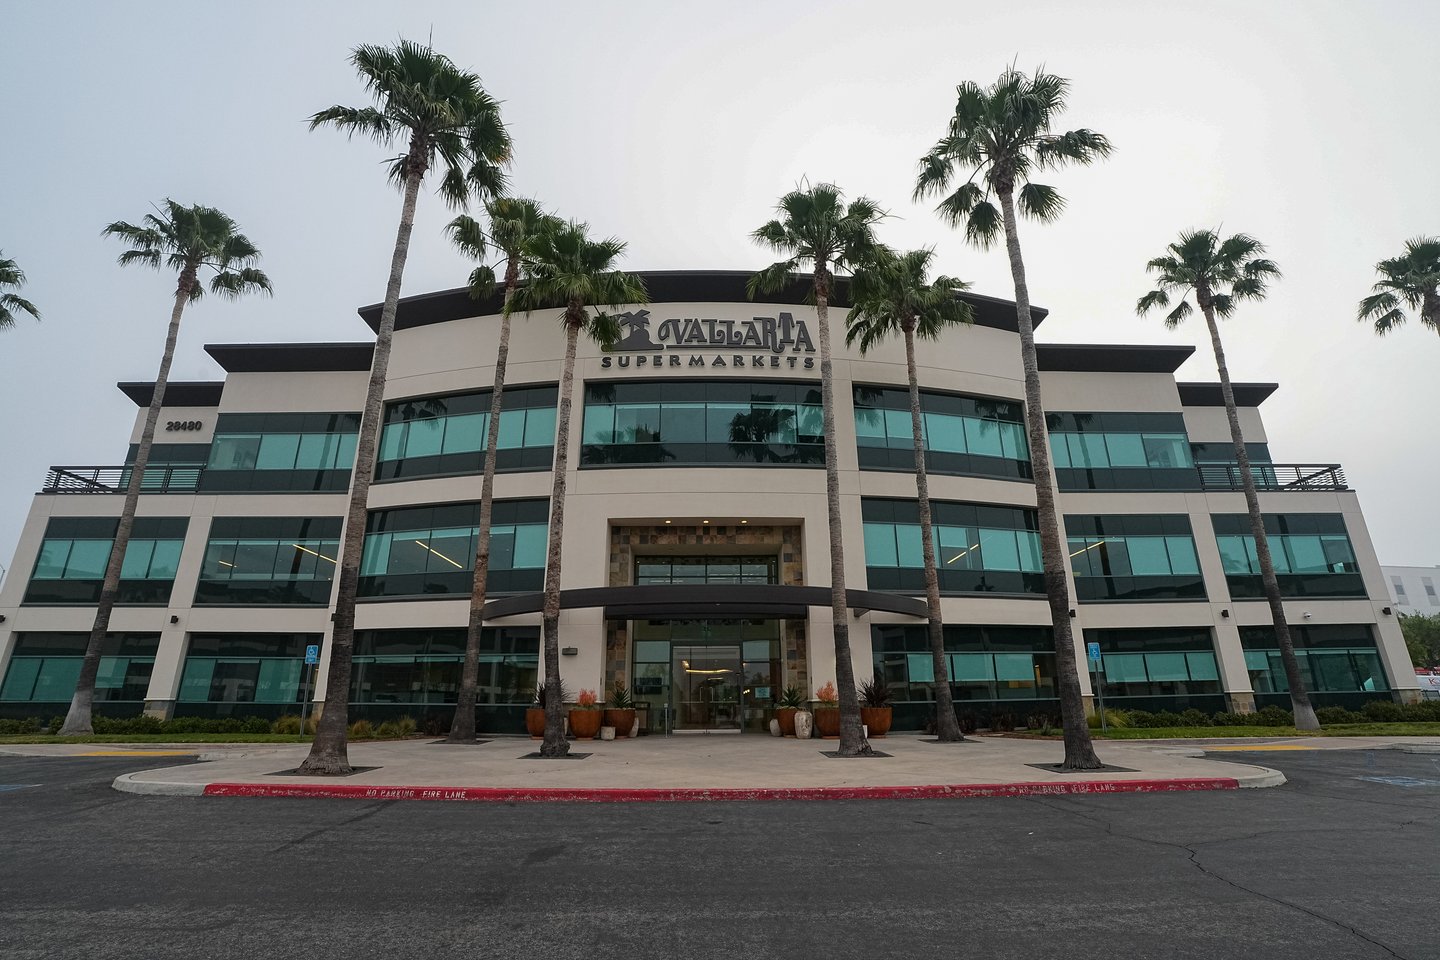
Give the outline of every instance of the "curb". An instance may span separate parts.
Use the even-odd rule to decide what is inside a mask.
[[[455,801],[513,803],[563,802],[599,803],[616,802],[691,802],[944,799],[1057,795],[1232,790],[1245,786],[1268,786],[1276,784],[1243,782],[1229,777],[979,784],[949,784],[906,786],[859,786],[751,788],[603,788],[589,789],[505,787],[377,786],[346,784],[279,783],[265,784],[216,782],[207,784],[136,781],[131,774],[117,778],[112,786],[123,792],[177,796]]]
[[[1419,744],[1395,744],[1391,745],[1390,749],[1403,753],[1410,754],[1431,755],[1429,754],[1440,754],[1440,744],[1433,744],[1421,743]]]

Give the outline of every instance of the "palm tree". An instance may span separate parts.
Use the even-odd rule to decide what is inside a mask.
[[[168,199],[152,214],[147,214],[138,226],[120,220],[106,227],[101,235],[117,237],[129,247],[118,259],[120,266],[137,265],[177,271],[178,276],[166,341],[134,462],[130,467],[125,498],[105,572],[97,608],[73,698],[61,732],[67,735],[92,734],[92,703],[102,648],[119,591],[121,570],[132,529],[177,342],[181,319],[186,305],[205,295],[204,272],[210,272],[209,291],[230,300],[252,292],[270,293],[271,285],[265,274],[254,266],[261,252],[239,231],[237,223],[217,209],[197,205],[188,207]]]
[[[932,653],[937,735],[940,742],[957,742],[965,740],[954,711],[944,645],[943,627],[915,352],[915,337],[936,340],[955,327],[973,323],[973,309],[956,295],[969,284],[948,276],[937,277],[932,283],[926,280],[934,254],[932,249],[913,250],[902,255],[883,247],[877,250],[870,264],[856,272],[851,284],[851,308],[847,318],[846,346],[857,343],[861,354],[898,331],[903,335],[906,352],[914,458],[924,566],[924,578],[928,615],[928,632]]]
[[[391,46],[362,45],[354,49],[351,61],[377,105],[365,107],[334,106],[313,115],[309,127],[334,126],[351,135],[367,135],[383,145],[403,144],[404,152],[390,161],[389,179],[403,190],[402,208],[377,335],[352,480],[342,550],[327,679],[326,700],[311,751],[299,769],[302,774],[328,775],[349,773],[347,734],[356,596],[377,437],[400,290],[421,183],[438,160],[443,169],[438,192],[451,207],[462,207],[472,198],[494,197],[505,190],[504,168],[511,159],[511,139],[501,120],[498,103],[483,89],[479,77],[456,66],[448,57],[404,39]]]
[[[477,535],[477,547],[464,662],[456,709],[447,742],[472,743],[476,735],[475,711],[483,620],[481,612],[486,600],[486,582],[489,570],[495,464],[511,325],[509,308],[519,283],[523,250],[527,241],[542,229],[560,225],[558,219],[547,215],[534,200],[498,196],[484,203],[490,226],[488,238],[479,222],[463,213],[448,226],[454,243],[465,255],[482,262],[472,272],[468,281],[472,298],[480,299],[490,295],[496,284],[495,270],[484,262],[491,245],[505,257],[504,298],[505,308],[502,312],[487,433]]]
[[[1382,336],[1391,332],[1405,322],[1406,316],[1400,308],[1402,303],[1419,312],[1420,322],[1440,334],[1440,238],[1418,237],[1406,242],[1406,252],[1401,256],[1383,260],[1376,264],[1376,270],[1384,276],[1373,285],[1371,294],[1360,301],[1357,319],[1362,322],[1373,321],[1376,333]]]
[[[839,187],[824,183],[810,187],[803,184],[779,199],[776,209],[782,215],[752,232],[752,239],[786,257],[752,276],[746,287],[751,298],[762,292],[778,292],[792,282],[792,275],[808,262],[819,330],[828,521],[830,542],[832,619],[841,720],[839,754],[848,757],[872,752],[863,735],[849,639],[835,435],[831,340],[828,322],[828,306],[834,283],[834,270],[853,271],[864,264],[876,247],[873,227],[885,214],[873,201],[862,197],[845,205]]]
[[[1053,627],[1065,747],[1064,769],[1095,769],[1102,765],[1093,750],[1080,689],[1066,574],[1067,558],[1059,528],[1026,275],[1018,235],[1017,211],[1040,222],[1054,221],[1063,210],[1064,200],[1053,187],[1030,181],[1030,175],[1071,163],[1088,164],[1111,153],[1108,138],[1088,128],[1053,134],[1050,126],[1065,107],[1069,81],[1037,70],[1032,77],[1011,67],[987,88],[968,81],[957,86],[957,103],[946,133],[920,161],[914,199],[943,195],[936,211],[952,226],[964,225],[967,241],[985,250],[1003,235],[1010,260],[1025,380],[1027,432],[1035,481],[1045,583]]]
[[[522,265],[525,280],[505,309],[527,312],[546,307],[561,307],[560,320],[565,330],[566,348],[559,392],[542,619],[546,725],[540,752],[546,758],[564,757],[569,750],[563,730],[558,628],[560,605],[561,550],[566,492],[575,356],[580,332],[604,346],[619,340],[620,326],[614,314],[594,308],[648,303],[648,294],[640,278],[614,269],[626,245],[617,239],[591,240],[586,224],[573,222],[536,233],[526,244]]]
[[[33,303],[21,297],[15,292],[0,292],[0,331],[14,326],[15,312],[22,311],[27,313],[37,320],[42,319],[39,310]],[[13,259],[4,258],[0,250],[0,291],[17,291],[25,284],[26,276]]]
[[[1208,326],[1264,588],[1288,682],[1296,728],[1318,731],[1319,725],[1301,675],[1287,621],[1258,498],[1257,489],[1245,444],[1216,316],[1229,318],[1240,300],[1264,300],[1268,282],[1281,276],[1277,265],[1262,256],[1266,248],[1254,238],[1239,233],[1222,241],[1215,231],[1203,230],[1182,231],[1178,242],[1167,245],[1167,254],[1149,261],[1146,271],[1155,274],[1157,288],[1139,299],[1136,312],[1143,316],[1153,309],[1171,307],[1171,294],[1178,294],[1180,300],[1165,317],[1166,327],[1175,328],[1193,312],[1186,296],[1192,291]]]

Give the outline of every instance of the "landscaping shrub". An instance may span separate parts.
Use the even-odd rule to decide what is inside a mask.
[[[1190,708],[1185,710],[1180,714],[1182,725],[1190,727],[1211,726],[1211,720],[1209,716],[1203,712],[1194,708]]]
[[[1405,711],[1401,705],[1391,701],[1374,700],[1365,704],[1362,711],[1366,719],[1372,722],[1400,722],[1406,719]]]
[[[64,717],[52,717],[47,725],[47,732],[52,735],[57,734],[64,724]]]
[[[1124,729],[1131,726],[1130,712],[1116,708],[1105,708],[1103,712],[1107,726],[1117,729]],[[1101,725],[1101,710],[1096,711],[1088,717],[1088,725],[1093,729],[1099,729]]]
[[[1365,714],[1349,710],[1343,707],[1333,706],[1319,708],[1315,711],[1317,718],[1322,725],[1357,723],[1365,722],[1367,718]]]
[[[370,739],[374,737],[374,730],[372,725],[369,720],[361,719],[350,724],[348,732],[348,739],[355,740]]]
[[[1014,714],[1007,712],[992,714],[990,728],[995,731],[1006,732],[1015,730],[1015,723]]]
[[[16,735],[33,734],[41,732],[41,721],[36,716],[22,719],[0,719],[0,735]]]
[[[165,730],[165,722],[159,718],[143,714],[135,717],[116,718],[96,715],[92,717],[92,729],[95,734],[158,734]]]
[[[1154,714],[1149,711],[1137,709],[1130,709],[1132,710],[1123,711],[1127,719],[1127,726],[1131,728],[1149,728],[1157,725],[1153,722]],[[1111,718],[1113,723],[1113,711],[1111,711]]]
[[[1250,723],[1254,725],[1280,727],[1293,725],[1293,716],[1289,711],[1275,705],[1271,705],[1263,708],[1251,716]]]
[[[271,724],[271,731],[276,734],[282,734],[295,735],[301,733],[301,721],[299,716],[286,714],[279,717]]]
[[[375,730],[375,736],[380,739],[394,739],[399,736],[397,724],[392,720],[388,720],[381,723]]]
[[[1038,713],[1027,716],[1025,726],[1028,731],[1048,735],[1061,727],[1061,722],[1056,718],[1048,714]]]
[[[1429,700],[1402,706],[1403,719],[1408,722],[1440,722],[1440,700]]]
[[[1214,726],[1221,727],[1233,727],[1251,725],[1254,714],[1223,711],[1214,714],[1211,721]]]

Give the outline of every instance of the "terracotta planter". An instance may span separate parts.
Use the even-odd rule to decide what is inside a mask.
[[[569,721],[570,731],[577,740],[591,740],[596,737],[602,725],[603,711],[596,709],[571,709],[569,713]]]
[[[838,708],[829,708],[821,707],[814,710],[814,720],[816,736],[827,739],[838,739],[840,730],[840,712]]]
[[[892,708],[888,706],[882,707],[861,707],[861,721],[868,729],[869,738],[882,738],[887,734],[892,724]]]
[[[792,737],[796,736],[795,716],[799,709],[791,707],[776,708],[775,717],[779,724],[781,735]]]
[[[615,728],[617,738],[628,738],[636,719],[636,711],[630,708],[622,709],[608,708],[603,711],[604,715],[604,726],[611,726]]]
[[[526,709],[525,718],[526,731],[532,739],[542,739],[545,731],[545,710],[541,707],[531,707]]]

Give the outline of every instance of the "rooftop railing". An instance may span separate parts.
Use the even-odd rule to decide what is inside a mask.
[[[1267,491],[1343,491],[1349,489],[1342,466],[1337,464],[1311,465],[1261,463],[1251,465],[1257,489]],[[1239,466],[1234,463],[1204,463],[1196,465],[1205,490],[1242,490],[1243,486]]]
[[[41,494],[125,494],[133,471],[131,466],[53,466],[49,469]],[[198,463],[176,463],[147,466],[141,481],[141,491],[145,493],[179,493],[196,491],[205,466]]]

